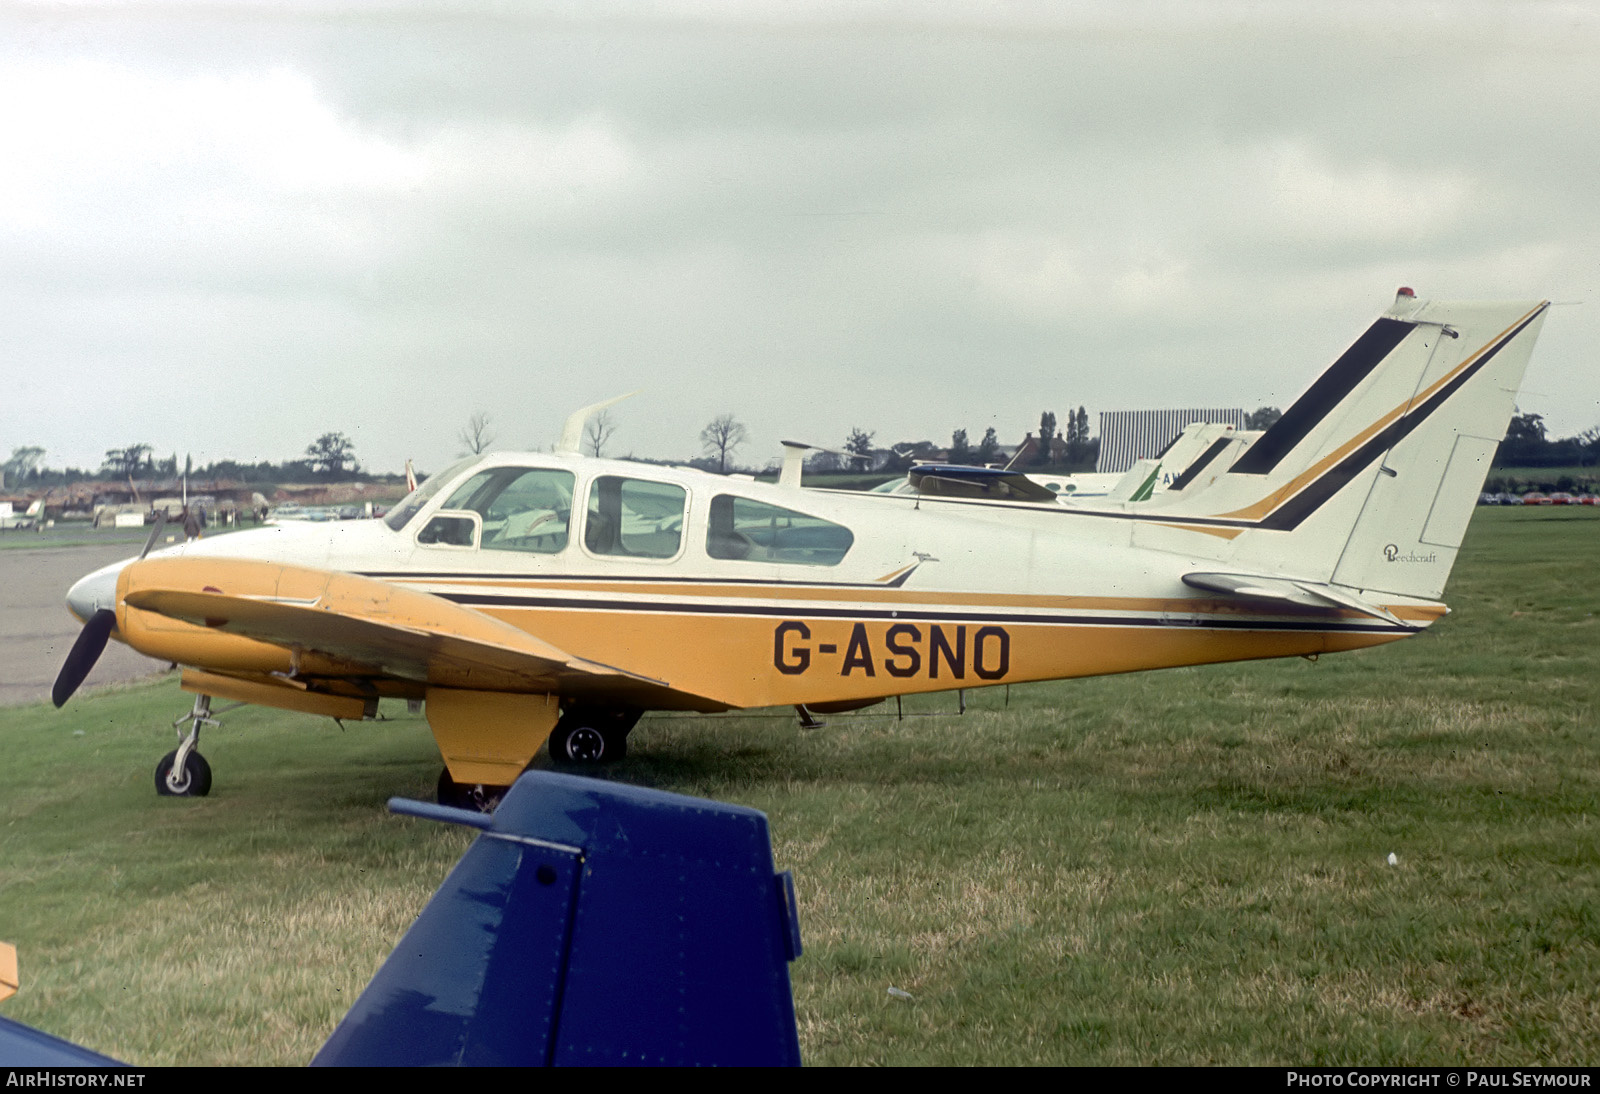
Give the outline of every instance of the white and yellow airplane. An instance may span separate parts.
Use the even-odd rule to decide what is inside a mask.
[[[86,625],[55,686],[58,706],[74,691],[111,635],[145,654],[185,666],[181,686],[198,695],[181,744],[157,769],[161,793],[205,794],[211,774],[195,748],[213,696],[345,719],[373,716],[381,696],[421,700],[445,763],[440,799],[459,803],[512,783],[548,738],[553,758],[578,762],[619,758],[643,710],[721,711],[782,705],[837,711],[904,694],[1363,648],[1413,635],[1446,613],[1440,598],[1549,303],[1425,304],[1407,290],[1255,443],[1207,445],[1207,465],[1146,499],[1067,507],[1018,491],[933,491],[907,496],[803,488],[796,445],[777,484],[577,455],[583,413],[573,416],[555,454],[504,453],[475,457],[432,475],[382,520],[278,526],[191,542],[91,573],[69,591],[68,606]]]

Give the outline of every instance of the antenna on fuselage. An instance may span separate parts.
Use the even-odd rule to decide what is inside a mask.
[[[576,411],[566,420],[560,438],[552,451],[559,454],[581,454],[581,447],[584,429],[588,419],[592,415],[640,393],[640,389],[608,400],[584,407]]]

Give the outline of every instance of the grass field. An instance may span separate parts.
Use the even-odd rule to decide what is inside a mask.
[[[791,717],[647,718],[613,778],[752,805],[770,815],[779,867],[795,871],[807,952],[792,968],[804,1056],[813,1064],[1600,1064],[1600,586],[1600,511],[1480,509],[1448,595],[1454,613],[1423,636],[1360,653],[1012,688],[971,693],[965,717],[841,718],[802,732]],[[439,764],[423,721],[392,708],[389,721],[348,726],[255,708],[236,712],[204,744],[217,776],[211,799],[157,799],[151,772],[188,700],[171,681],[79,697],[62,713],[45,707],[0,710],[9,760],[0,834],[0,937],[19,944],[24,986],[3,1013],[136,1063],[299,1063],[308,1059],[468,842],[469,834],[384,813],[389,794],[429,797]]]

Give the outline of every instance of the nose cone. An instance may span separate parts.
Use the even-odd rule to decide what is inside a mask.
[[[102,609],[116,610],[116,589],[119,576],[125,562],[118,562],[89,574],[74,584],[67,593],[66,601],[70,611],[82,622],[86,622],[96,611]]]

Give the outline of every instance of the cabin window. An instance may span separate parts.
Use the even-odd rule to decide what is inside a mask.
[[[711,501],[706,550],[712,558],[768,562],[785,564],[834,565],[840,562],[853,544],[853,535],[849,529],[817,517],[732,495],[718,495]]]
[[[480,545],[483,549],[550,554],[563,550],[567,544],[575,481],[573,473],[564,470],[499,467],[480,471],[460,487],[446,503],[445,509],[475,512],[481,516],[482,529]]]
[[[585,547],[593,554],[661,559],[674,557],[680,551],[687,492],[675,485],[613,476],[601,476],[594,481],[589,496],[584,534]]]

